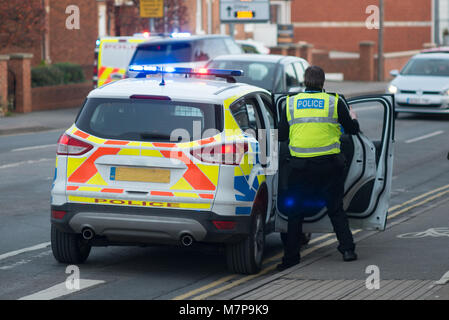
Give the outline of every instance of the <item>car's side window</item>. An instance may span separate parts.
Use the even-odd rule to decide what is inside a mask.
[[[304,71],[302,64],[299,62],[295,62],[294,65],[298,79],[299,83],[302,84],[304,83]]]
[[[270,99],[264,95],[261,94],[260,96],[262,101],[261,109],[264,114],[266,114],[269,121],[269,125],[270,129],[275,129],[275,119],[272,110],[273,110],[272,103]]]
[[[232,104],[230,107],[230,110],[234,118],[241,129],[245,131],[246,130],[250,128],[248,112],[247,111],[246,104],[244,100],[245,99],[240,99]]]
[[[246,98],[239,100],[235,102],[230,106],[230,110],[240,128],[244,131],[251,129],[254,136],[257,134],[257,130],[263,128],[260,112],[258,109],[257,100],[251,97],[246,97]]]
[[[299,86],[299,82],[295,71],[293,65],[294,64],[288,64],[285,68],[285,72],[287,89],[289,89],[291,87]]]

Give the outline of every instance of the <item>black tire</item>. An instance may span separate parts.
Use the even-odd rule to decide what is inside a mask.
[[[85,262],[89,255],[91,250],[91,246],[86,240],[82,239],[81,235],[63,232],[58,229],[52,225],[51,230],[51,245],[53,254],[56,260],[61,263],[74,264],[79,264]]]
[[[262,264],[265,242],[265,223],[263,214],[259,213],[253,216],[250,234],[242,241],[236,244],[228,244],[226,247],[226,255],[228,270],[234,273],[245,274],[254,274],[260,271]]]
[[[301,233],[300,238],[300,242],[301,246],[305,246],[306,245],[310,242],[312,233]]]

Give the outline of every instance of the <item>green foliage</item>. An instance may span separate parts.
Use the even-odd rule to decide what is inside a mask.
[[[32,68],[31,74],[32,80],[32,87],[37,87],[59,85],[63,84],[78,83],[84,82],[85,78],[82,67],[79,65],[66,62],[67,63],[58,63],[51,65],[42,65]]]

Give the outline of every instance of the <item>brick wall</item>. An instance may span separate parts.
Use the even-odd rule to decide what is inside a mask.
[[[88,94],[92,89],[91,83],[82,83],[80,84],[73,84],[57,86],[39,87],[33,88],[31,89],[32,97],[32,111],[54,109],[58,109],[80,107]]]
[[[364,26],[365,22],[369,15],[365,9],[370,5],[378,5],[378,0],[320,0],[318,6],[316,0],[292,0],[292,21],[295,25],[295,41],[304,41],[312,43],[319,49],[358,52],[358,45],[360,41],[368,40],[377,42],[378,36],[378,29],[369,30]],[[395,52],[421,48],[423,43],[431,42],[431,15],[432,11],[431,0],[397,0],[393,1],[385,1],[385,22],[419,22],[427,25],[420,26],[400,27],[386,25],[384,35],[384,46],[386,52]],[[316,24],[326,22],[337,22],[335,26],[321,27]],[[353,26],[344,26],[346,22]],[[306,24],[313,23],[312,27]]]
[[[58,62],[70,62],[77,63],[84,66],[93,64],[95,44],[98,34],[98,18],[97,5],[96,1],[88,0],[60,0],[56,1],[51,1],[50,18],[50,57],[53,63]],[[66,20],[69,15],[64,12],[69,5],[77,5],[80,9],[80,30],[68,30],[66,27]]]

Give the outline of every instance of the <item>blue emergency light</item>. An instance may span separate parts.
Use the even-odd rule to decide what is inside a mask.
[[[134,72],[138,72],[136,78],[144,78],[148,75],[161,74],[162,78],[160,85],[165,86],[164,74],[176,74],[193,75],[214,76],[226,79],[227,82],[231,83],[235,83],[237,81],[232,77],[237,76],[243,76],[243,70],[216,69],[200,68],[189,68],[177,67],[177,68],[168,66],[164,67],[152,65],[129,65],[129,71]]]
[[[198,68],[171,67],[170,66],[164,67],[152,65],[129,65],[129,71],[133,72],[137,72],[141,75],[162,74],[174,74],[197,75],[206,75],[222,77],[227,77],[242,76],[244,71],[240,70],[220,69]]]

